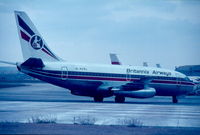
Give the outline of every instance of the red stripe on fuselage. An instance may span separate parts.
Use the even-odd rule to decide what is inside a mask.
[[[91,80],[95,80],[110,81],[128,81],[128,82],[132,81],[136,81],[140,80],[140,78],[136,79],[137,78],[126,79],[128,78],[116,78],[112,77],[114,78],[106,77],[101,77],[85,76],[68,76],[69,79],[82,79]],[[152,80],[151,83],[157,83],[172,84],[176,84],[190,85],[194,85],[193,83],[187,82],[179,82],[177,83],[177,81],[163,80]]]
[[[109,81],[127,81],[127,79],[125,78],[116,78],[112,77],[114,78],[106,77],[100,77],[86,76],[68,76],[69,79],[81,79],[92,80],[96,80]],[[135,79],[131,79],[130,81],[135,81]]]
[[[177,84],[190,85],[196,85],[194,83],[190,82],[183,81],[179,81],[165,80],[155,80],[157,79],[153,80],[150,82],[155,83],[164,83],[168,84],[166,83],[171,84]]]
[[[134,78],[126,80],[128,79],[127,78],[123,78],[109,77],[104,77],[88,76],[73,75],[69,75],[63,76],[61,77],[61,74],[56,74],[45,72],[43,70],[43,72],[32,70],[33,72],[44,75],[51,77],[64,78],[73,79],[87,80],[91,80],[106,81],[129,81],[127,82],[133,81],[137,81],[141,79],[139,78]],[[189,85],[195,85],[195,84],[191,82],[181,81],[180,80],[177,84],[177,81],[167,80],[159,80],[155,79],[150,82],[152,83],[156,83],[169,84],[178,85],[176,84]]]

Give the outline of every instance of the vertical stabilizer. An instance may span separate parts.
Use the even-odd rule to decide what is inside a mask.
[[[116,54],[112,54],[111,52],[110,57],[112,66],[113,65],[121,65],[121,63],[118,58]]]
[[[147,62],[143,62],[143,66],[146,67],[148,67],[148,63]]]
[[[39,58],[43,60],[44,61],[58,61],[60,60],[49,48],[47,44],[42,37],[30,19],[25,12],[19,11],[15,11],[15,15],[18,32],[20,40],[23,56],[24,60],[26,60],[30,58]]]

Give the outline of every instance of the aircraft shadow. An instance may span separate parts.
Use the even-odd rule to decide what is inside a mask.
[[[42,99],[44,100],[38,99],[0,99],[0,101],[11,101],[15,102],[19,101],[24,102],[50,102],[57,103],[55,102],[59,103],[63,102],[68,103],[84,103],[99,104],[123,104],[121,105],[126,104],[141,104],[156,105],[191,105],[189,106],[194,105],[200,105],[200,103],[192,103],[188,101],[189,102],[180,103],[182,102],[175,104],[170,101],[168,102],[169,101],[163,102],[164,101],[160,102],[156,101],[155,102],[153,101],[148,102],[148,101],[143,102],[145,101],[139,102],[129,101],[122,103],[116,103],[113,101],[96,102],[95,102],[92,100],[63,100],[47,99]]]

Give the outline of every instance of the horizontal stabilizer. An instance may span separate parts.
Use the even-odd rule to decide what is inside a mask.
[[[15,65],[17,64],[13,62],[1,61],[0,59],[0,63],[2,63],[11,65]]]

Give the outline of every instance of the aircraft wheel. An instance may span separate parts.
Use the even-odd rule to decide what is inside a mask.
[[[124,103],[125,101],[125,97],[121,96],[116,96],[115,98],[115,102],[118,103]]]
[[[178,100],[176,96],[172,96],[172,99],[173,103],[178,103]]]
[[[103,97],[96,96],[95,98],[94,96],[94,101],[97,102],[103,102]]]

